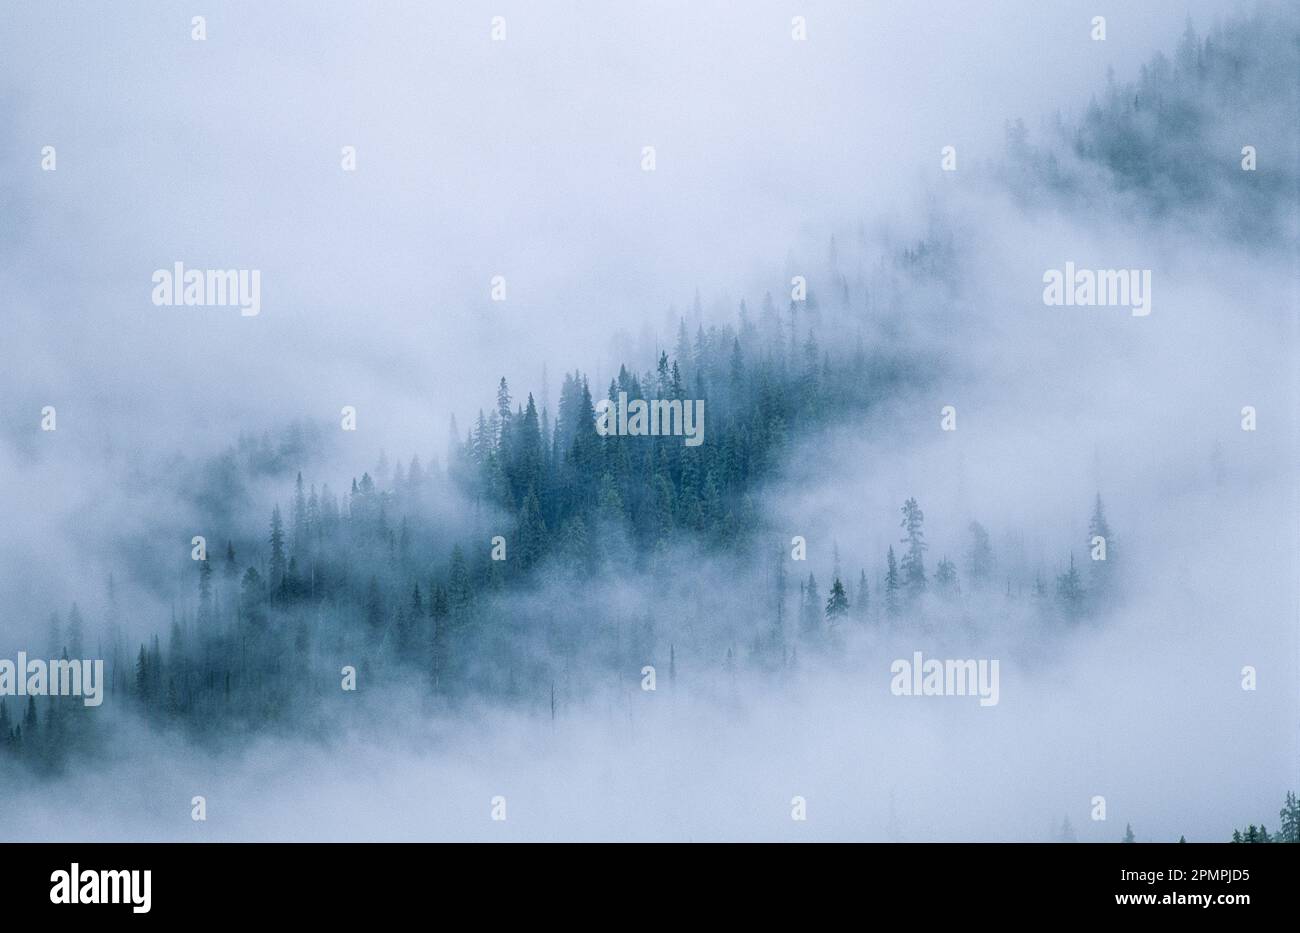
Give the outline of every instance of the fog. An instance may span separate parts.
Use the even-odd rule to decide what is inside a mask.
[[[734,326],[741,299],[756,321],[766,292],[784,315],[793,275],[806,275],[821,305],[820,348],[841,355],[864,343],[882,383],[869,405],[792,436],[779,467],[752,488],[760,514],[754,548],[681,537],[648,568],[613,558],[578,586],[557,556],[499,603],[527,665],[509,667],[510,701],[484,690],[438,698],[415,675],[362,664],[358,692],[335,696],[339,656],[312,644],[322,718],[206,741],[144,721],[124,695],[105,702],[112,741],[52,774],[17,771],[0,816],[2,839],[1046,840],[1068,819],[1080,841],[1159,840],[1221,841],[1250,822],[1272,825],[1297,772],[1297,335],[1294,86],[1229,109],[1200,131],[1235,172],[1241,145],[1256,144],[1276,215],[1254,215],[1216,169],[1201,202],[1157,204],[1051,142],[1052,119],[1078,124],[1111,81],[1132,82],[1157,50],[1171,58],[1188,16],[1202,35],[1254,3],[1158,0],[1137,11],[1028,3],[745,4],[502,4],[487,10],[210,3],[205,42],[191,41],[188,9],[89,14],[74,4],[10,4],[1,19],[0,103],[9,130],[0,141],[0,293],[5,297],[0,448],[7,532],[0,540],[0,657],[45,646],[48,615],[80,602],[92,645],[101,634],[104,580],[113,573],[130,647],[195,609],[189,537],[232,538],[264,568],[270,507],[288,508],[295,471],[340,493],[382,456],[449,469],[448,418],[464,433],[505,376],[518,403],[533,392],[555,423],[564,373],[581,368],[599,399],[621,364],[648,373],[686,327]],[[972,520],[990,531],[999,575],[955,608],[929,596],[917,623],[849,624],[836,651],[804,650],[776,668],[747,647],[770,604],[774,559],[785,560],[793,609],[801,577],[867,579],[878,607],[888,547],[903,555],[900,506],[911,496],[924,508],[928,567],[950,557],[963,575]],[[1100,494],[1124,564],[1122,597],[1077,626],[1045,626],[1030,603],[1036,577],[1052,588],[1071,558],[1087,572],[1092,502]],[[173,264],[262,270],[262,312],[152,305],[150,274]],[[1119,307],[1045,307],[1042,272],[1065,265],[1153,270],[1150,317]],[[1000,701],[892,695],[889,664],[913,655],[1001,660]],[[445,477],[428,488],[419,510],[438,530],[436,575],[455,541],[485,541],[510,521]],[[1006,155],[1007,123],[1018,119],[1084,181],[1086,196],[1056,197]],[[897,251],[920,242],[951,245],[951,260],[925,277],[898,271]],[[586,638],[578,620],[604,615],[613,631],[559,650],[556,637]],[[490,655],[464,661],[475,678],[504,682]],[[43,405],[57,406],[58,431],[39,431]],[[43,145],[57,146],[57,172],[39,170]],[[357,407],[357,431],[338,430],[343,405]],[[1107,41],[1089,41],[1090,21],[1106,14]],[[807,17],[808,41],[790,41],[794,14]],[[957,147],[958,171],[939,170],[943,146]],[[357,171],[340,170],[340,148],[356,146]],[[849,308],[834,298],[841,273],[855,294]],[[789,560],[794,536],[807,540],[807,564]],[[490,41],[491,16],[505,16],[507,40]],[[256,438],[280,445],[254,469]],[[508,299],[490,300],[492,276],[506,276]],[[192,796],[206,797],[207,821],[191,820]],[[1257,410],[1258,430],[1242,431],[1243,405]],[[642,690],[644,664],[656,667],[658,688]],[[656,148],[655,172],[640,170],[645,145]],[[490,818],[495,796],[507,798],[508,819]],[[1295,15],[1265,4],[1292,35]]]

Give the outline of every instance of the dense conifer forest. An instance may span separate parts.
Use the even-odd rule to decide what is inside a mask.
[[[312,449],[334,425],[296,425],[277,437],[244,438],[202,469],[188,496],[209,515],[202,548],[176,548],[166,616],[140,620],[125,593],[137,591],[128,562],[77,602],[51,592],[46,658],[104,658],[107,683],[103,708],[87,708],[76,698],[0,698],[0,775],[57,776],[71,761],[100,754],[123,716],[189,741],[221,749],[265,732],[328,737],[349,717],[346,669],[364,686],[414,688],[429,710],[449,711],[483,698],[552,720],[604,682],[635,679],[647,663],[671,684],[746,669],[772,679],[790,676],[811,656],[832,664],[854,632],[939,632],[973,645],[1000,618],[1013,617],[1042,639],[1103,626],[1137,569],[1126,563],[1125,528],[1112,528],[1103,489],[1062,489],[1088,533],[1039,555],[1001,546],[1022,531],[992,514],[968,523],[961,539],[937,541],[927,536],[926,489],[917,488],[889,515],[860,516],[897,529],[884,553],[838,553],[823,562],[790,560],[798,532],[773,520],[766,493],[807,466],[818,439],[928,388],[952,365],[945,355],[910,343],[906,320],[923,304],[964,302],[960,271],[970,256],[941,212],[919,238],[831,240],[800,301],[775,291],[741,300],[727,318],[711,319],[696,300],[654,358],[627,361],[605,385],[579,369],[564,373],[551,411],[548,386],[484,382],[485,407],[451,426],[445,443],[416,438],[405,453],[355,477],[316,472]],[[1262,242],[1291,237],[1296,167],[1263,183],[1236,168],[1234,126],[1264,97],[1295,113],[1296,77],[1278,71],[1293,34],[1262,11],[1198,35],[1189,23],[1171,58],[1157,54],[1130,84],[1111,80],[1077,117],[1057,114],[1032,133],[1020,119],[1007,124],[1007,155],[983,179],[1033,213],[1065,203],[1110,203],[1159,223],[1204,225],[1215,237]],[[692,448],[677,437],[600,435],[597,402],[633,399],[704,400],[704,443]],[[240,491],[251,476],[274,477],[281,493],[253,537]],[[1277,833],[1249,825],[1233,841],[1300,841],[1295,796],[1288,794]],[[642,598],[651,586],[672,596],[657,604]]]

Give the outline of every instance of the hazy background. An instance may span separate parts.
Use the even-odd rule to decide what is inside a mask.
[[[909,338],[945,360],[937,384],[795,452],[786,482],[767,503],[791,535],[804,534],[824,593],[836,541],[850,579],[898,540],[898,504],[915,494],[926,511],[931,560],[959,558],[972,517],[999,533],[1019,528],[1050,584],[1073,548],[1081,562],[1092,495],[1102,491],[1117,538],[1142,574],[1117,618],[1026,658],[1017,632],[991,632],[979,656],[1004,657],[999,707],[889,696],[888,661],[923,645],[856,642],[843,662],[777,687],[749,674],[712,691],[642,694],[632,681],[553,725],[485,708],[453,720],[400,716],[328,748],[268,740],[234,762],[164,744],[99,771],[28,792],[0,818],[3,838],[793,838],[1042,839],[1067,813],[1081,840],[1118,840],[1128,819],[1141,839],[1223,839],[1245,822],[1269,822],[1297,779],[1295,242],[1261,248],[1195,229],[1130,227],[1086,210],[1024,214],[977,179],[980,164],[1001,157],[1005,120],[1081,113],[1108,75],[1128,81],[1157,48],[1170,53],[1189,13],[1199,30],[1252,4],[1153,0],[1138,10],[1077,3],[597,3],[481,6],[214,3],[89,12],[79,4],[13,2],[0,11],[0,295],[3,299],[0,452],[8,530],[0,542],[0,600],[9,637],[98,589],[116,559],[104,543],[179,522],[189,465],[252,433],[298,420],[323,422],[320,467],[343,480],[388,453],[443,458],[449,414],[464,428],[504,374],[519,397],[579,365],[602,387],[622,360],[644,368],[699,289],[706,317],[788,294],[789,273],[822,265],[833,232],[845,266],[877,259],[874,238],[858,246],[859,225],[913,236],[937,210],[955,225],[963,295],[908,321]],[[1042,306],[1042,270],[1078,265],[1153,268],[1153,314]],[[262,315],[244,319],[235,308],[154,308],[149,275],[180,260],[190,267],[262,269]],[[359,431],[334,434],[339,407],[358,406]],[[189,822],[190,795],[209,796],[209,823]],[[1107,795],[1110,820],[1087,820],[1091,795]],[[489,798],[510,799],[506,825],[488,821]],[[939,173],[940,148],[958,147],[958,173]],[[808,797],[809,823],[789,821],[792,795]],[[40,407],[58,407],[59,431],[39,432]],[[959,431],[937,431],[944,404],[958,407]],[[492,275],[508,277],[509,300],[487,300]],[[1239,430],[1241,406],[1258,407],[1260,431]],[[808,17],[808,42],[790,41],[790,16]],[[58,172],[39,171],[41,146],[57,146]],[[508,41],[489,41],[490,16],[507,17]],[[1244,664],[1260,669],[1259,691],[1239,689]],[[339,170],[341,146],[357,146],[358,171]],[[189,18],[207,16],[208,41],[191,41]],[[641,146],[657,147],[657,172],[639,170]],[[1107,41],[1088,40],[1093,15],[1107,16]]]

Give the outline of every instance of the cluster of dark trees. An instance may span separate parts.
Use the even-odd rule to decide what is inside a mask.
[[[1300,802],[1294,792],[1287,792],[1283,805],[1279,812],[1280,829],[1271,835],[1262,824],[1258,827],[1251,823],[1245,830],[1234,829],[1231,840],[1234,843],[1300,843]],[[1136,841],[1131,825],[1126,824],[1126,830],[1122,842],[1131,843]],[[1061,841],[1075,841],[1067,819],[1065,823],[1065,830],[1071,837]],[[1185,836],[1178,842],[1186,842]]]
[[[1158,221],[1176,214],[1209,210],[1210,228],[1245,242],[1264,243],[1282,234],[1295,235],[1294,190],[1299,178],[1294,133],[1262,136],[1263,126],[1292,126],[1300,99],[1295,76],[1300,60],[1295,41],[1298,19],[1294,4],[1259,5],[1250,14],[1226,18],[1201,37],[1189,19],[1173,55],[1155,54],[1133,82],[1118,83],[1110,74],[1103,94],[1094,97],[1078,122],[1067,122],[1058,112],[1035,137],[1020,119],[1007,125],[1007,159],[997,169],[1001,181],[1028,202],[1047,192],[1074,206],[1116,196],[1132,217]],[[1243,147],[1252,144],[1258,161],[1252,170],[1243,170]]]
[[[947,607],[969,608],[973,596],[982,610],[990,609],[992,596],[1000,592],[1007,603],[1020,599],[1028,570],[1022,567],[1007,568],[1003,577],[987,529],[978,522],[970,522],[963,572],[946,555],[935,565],[933,575],[927,569],[924,514],[915,498],[908,499],[901,507],[899,554],[889,546],[873,591],[866,569],[859,569],[853,596],[840,569],[838,552],[824,604],[815,572],[800,580],[796,606],[798,634],[804,641],[835,640],[844,621],[893,625],[922,623],[931,615],[943,616]],[[1050,590],[1039,572],[1035,572],[1031,593],[1036,616],[1050,624],[1077,623],[1104,610],[1116,597],[1119,580],[1113,538],[1098,494],[1089,524],[1088,553],[1095,554],[1087,583],[1075,565],[1072,551]],[[769,645],[784,645],[788,583],[787,556],[783,552],[773,564],[774,612]],[[1105,541],[1105,557],[1095,543]]]
[[[757,528],[755,490],[778,469],[790,439],[825,426],[845,411],[862,412],[896,375],[867,354],[859,339],[855,353],[833,357],[818,346],[815,309],[791,301],[787,318],[779,313],[769,293],[756,322],[742,301],[737,326],[698,326],[692,341],[682,319],[674,358],[662,350],[653,370],[638,374],[623,367],[607,387],[607,398],[705,400],[705,441],[698,447],[686,447],[681,437],[598,436],[591,385],[582,373],[565,374],[554,425],[530,393],[525,403],[513,402],[505,379],[499,383],[496,408],[480,415],[462,443],[454,444],[449,470],[474,497],[514,521],[516,548],[509,572],[525,574],[552,554],[593,564],[615,544],[618,558],[644,567],[684,536],[700,536],[711,545],[743,545]]]
[[[1279,812],[1280,829],[1271,835],[1263,825],[1256,827],[1253,823],[1244,830],[1234,829],[1231,842],[1236,843],[1300,843],[1300,802],[1294,792],[1287,792],[1282,808]],[[1054,841],[1062,842],[1078,842],[1077,837],[1067,815],[1060,829],[1053,834]],[[1126,823],[1124,836],[1120,841],[1124,843],[1135,843],[1137,839],[1130,823]],[[1187,842],[1185,837],[1180,837],[1179,842]]]
[[[661,352],[652,371],[636,374],[623,367],[608,387],[611,397],[705,399],[704,444],[688,448],[680,437],[598,435],[590,381],[579,372],[565,375],[555,419],[530,396],[518,403],[502,378],[495,407],[462,436],[453,430],[445,469],[414,456],[407,466],[386,463],[352,481],[343,496],[296,476],[286,508],[274,505],[264,540],[212,534],[211,551],[189,562],[193,590],[177,596],[168,628],[133,646],[126,643],[117,587],[110,580],[102,626],[90,640],[79,607],[51,624],[50,651],[106,658],[108,708],[136,707],[150,723],[174,723],[189,732],[237,734],[280,723],[329,728],[320,708],[342,665],[356,665],[367,683],[422,677],[430,693],[451,699],[477,692],[508,698],[554,679],[543,653],[504,603],[559,578],[578,590],[609,566],[624,574],[653,573],[677,550],[748,555],[764,521],[755,503],[765,481],[779,472],[788,444],[907,386],[905,367],[886,348],[868,352],[860,340],[833,354],[818,347],[816,303],[793,302],[780,314],[769,295],[755,320],[742,302],[736,325],[697,325],[692,340],[683,319],[673,359]],[[28,710],[22,723],[5,720],[6,752],[29,760],[54,753],[57,744]],[[570,640],[594,639],[608,618],[586,618]],[[62,701],[32,701],[54,716]],[[471,506],[442,514],[458,496]]]
[[[1263,824],[1257,827],[1252,823],[1244,830],[1234,829],[1231,841],[1235,843],[1266,843],[1270,842],[1293,843],[1300,843],[1300,802],[1294,792],[1287,792],[1283,806],[1279,812],[1280,829],[1271,836]]]
[[[558,687],[619,624],[615,611],[582,602],[581,618],[556,621],[606,570],[652,576],[690,555],[731,556],[738,569],[764,565],[774,537],[761,508],[764,485],[780,476],[789,449],[935,377],[939,365],[890,338],[909,291],[950,280],[956,259],[952,237],[940,231],[899,249],[868,276],[843,272],[833,239],[827,266],[804,300],[781,306],[768,294],[754,315],[743,301],[735,323],[706,326],[699,302],[648,371],[621,368],[607,386],[593,386],[581,371],[565,374],[554,416],[530,394],[516,399],[503,377],[492,405],[463,434],[453,424],[445,466],[418,457],[356,477],[342,494],[295,476],[285,508],[273,507],[265,537],[242,537],[219,488],[197,497],[230,532],[211,535],[215,550],[191,564],[191,592],[180,594],[166,631],[128,647],[117,589],[110,578],[100,625],[93,639],[78,606],[51,624],[50,656],[104,657],[109,678],[104,708],[86,709],[77,698],[28,699],[20,710],[0,699],[0,759],[56,770],[69,750],[92,749],[103,740],[104,710],[132,708],[149,724],[216,739],[276,728],[325,734],[338,726],[341,667],[354,666],[362,683],[419,681],[439,703],[477,694],[556,711]],[[798,648],[832,649],[845,622],[893,626],[944,616],[946,608],[1031,599],[1045,625],[1077,624],[1116,598],[1122,566],[1098,495],[1083,553],[1105,538],[1106,558],[1079,569],[1072,550],[1054,579],[996,556],[986,527],[972,521],[959,566],[945,555],[930,570],[923,512],[915,497],[901,505],[899,542],[853,580],[835,561],[824,598],[816,574],[800,575],[795,597],[786,545],[764,573],[747,632],[751,660],[768,667],[792,664]],[[1111,86],[1076,127],[1055,127],[1078,164],[1099,164],[1160,209],[1208,197],[1213,184],[1257,186],[1243,196],[1257,217],[1273,217],[1277,180],[1248,179],[1203,131],[1211,108],[1276,76],[1280,52],[1267,19],[1230,21],[1206,41],[1186,35],[1172,63],[1157,56],[1136,85]],[[688,448],[680,437],[599,436],[595,428],[595,397],[705,400],[705,442]],[[1019,123],[1009,129],[1008,186],[1036,183],[1086,200],[1091,182],[1047,148],[1034,148]],[[600,657],[615,665],[661,657],[674,677],[683,657],[682,643],[659,638],[649,620]],[[736,665],[741,655],[731,633],[691,644],[698,664]],[[1234,837],[1296,840],[1295,795],[1288,795],[1280,834],[1250,828]],[[437,504],[457,495],[469,501],[472,519],[442,515]],[[513,599],[546,587],[548,607],[529,614]],[[279,470],[284,458],[257,446],[250,469]],[[1207,179],[1205,167],[1226,159],[1232,169]],[[691,611],[707,629],[707,611]]]
[[[274,505],[263,541],[221,536],[189,566],[193,590],[179,597],[166,630],[128,647],[116,587],[110,582],[102,626],[91,647],[80,608],[51,623],[50,652],[106,658],[108,706],[135,708],[152,725],[172,724],[195,736],[237,735],[270,727],[328,731],[336,715],[340,668],[354,665],[366,683],[418,681],[447,703],[472,694],[553,707],[556,667],[629,663],[631,651],[668,654],[675,669],[684,646],[657,638],[650,624],[598,660],[586,650],[607,640],[619,619],[595,605],[539,639],[546,622],[531,618],[511,598],[559,585],[542,603],[579,595],[608,568],[626,576],[655,575],[685,556],[733,559],[740,573],[759,565],[772,537],[759,504],[764,483],[779,475],[788,446],[867,411],[876,400],[909,388],[908,367],[887,348],[867,352],[861,341],[827,352],[816,343],[817,308],[794,302],[782,315],[768,297],[755,321],[742,302],[736,325],[680,327],[674,358],[661,351],[654,369],[637,375],[623,367],[607,388],[609,397],[705,399],[705,443],[691,448],[678,436],[600,435],[589,380],[580,373],[565,374],[555,419],[530,396],[518,403],[502,378],[495,407],[463,434],[453,431],[445,469],[416,458],[354,478],[344,496],[295,476],[286,508]],[[768,610],[751,614],[751,648],[765,666],[788,663],[799,641],[821,648],[843,619],[899,621],[922,616],[932,598],[951,604],[963,600],[961,574],[946,557],[928,572],[923,512],[913,498],[902,509],[901,555],[886,553],[877,608],[864,570],[851,597],[837,566],[824,604],[814,574],[799,583],[798,625],[786,626],[786,559],[766,576],[776,595]],[[47,762],[57,758],[55,719],[89,720],[94,714],[51,699],[42,724],[38,700],[4,731],[11,756]],[[1073,563],[1057,580],[1054,600],[1040,579],[1035,586],[1045,613],[1073,620],[1085,614],[1089,598]],[[973,523],[964,583],[971,594],[997,591],[999,573],[987,531]],[[702,664],[734,664],[739,654],[731,632],[712,640],[705,634],[690,647]],[[438,509],[459,495],[474,518],[444,517]],[[1011,576],[1024,586],[1024,568],[1005,568],[1007,598],[1013,598]],[[1092,529],[1110,539],[1098,498]],[[1094,567],[1091,591],[1100,598],[1108,577]]]

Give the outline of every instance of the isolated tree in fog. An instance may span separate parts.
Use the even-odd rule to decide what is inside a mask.
[[[833,625],[845,617],[849,609],[849,603],[845,589],[839,578],[835,577],[825,609],[825,616],[829,623]]]
[[[900,525],[905,531],[905,536],[900,542],[908,546],[903,556],[901,566],[903,581],[909,600],[914,600],[924,593],[927,585],[927,577],[924,564],[924,553],[928,546],[924,539],[923,527],[924,516],[915,498],[909,498],[901,508],[903,517]]]

